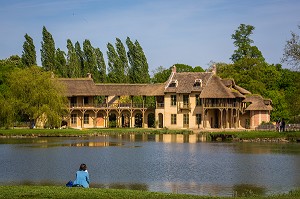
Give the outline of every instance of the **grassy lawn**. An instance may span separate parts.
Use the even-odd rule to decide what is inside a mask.
[[[223,199],[232,197],[223,197],[205,196],[201,196],[181,194],[172,194],[153,192],[141,191],[117,189],[109,189],[91,188],[87,189],[79,188],[71,188],[55,186],[0,186],[0,198],[16,199],[23,198],[41,199],[44,198],[69,198],[92,199],[96,198],[115,199],[171,199],[214,199],[218,198]],[[247,198],[251,199],[252,198],[258,199],[262,198],[267,199],[293,199],[300,198],[300,190],[296,190],[291,192],[287,194],[276,195],[272,196],[262,196],[252,195],[241,197],[233,197],[238,199]]]

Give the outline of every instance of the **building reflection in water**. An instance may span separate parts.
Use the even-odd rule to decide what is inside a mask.
[[[206,140],[206,136],[201,134],[193,134],[189,135],[183,134],[158,134],[156,135],[155,136],[155,140],[156,142],[173,143],[192,143],[205,142]]]

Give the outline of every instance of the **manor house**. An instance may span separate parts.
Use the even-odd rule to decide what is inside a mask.
[[[64,119],[68,127],[77,128],[137,127],[147,128],[192,129],[210,129],[214,128],[221,129],[253,129],[263,122],[270,122],[271,100],[264,99],[259,95],[254,95],[245,89],[235,84],[234,80],[230,79],[222,79],[216,75],[215,69],[211,72],[188,72],[176,73],[175,65],[169,78],[165,83],[149,84],[109,84],[103,83],[99,84],[94,82],[90,75],[86,78],[61,78],[58,80],[66,86],[66,94],[69,100],[69,116]]]

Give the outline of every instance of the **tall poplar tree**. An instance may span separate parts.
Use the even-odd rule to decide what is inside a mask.
[[[106,65],[104,59],[103,54],[99,48],[96,48],[95,51],[96,61],[98,72],[96,75],[97,76],[97,80],[102,83],[106,82]]]
[[[84,62],[84,66],[83,75],[87,75],[87,73],[91,73],[94,78],[97,77],[94,75],[98,73],[96,60],[95,51],[89,40],[86,39],[83,43]],[[97,81],[99,80],[95,79],[93,79]]]
[[[129,82],[128,75],[129,66],[126,50],[122,42],[119,38],[116,38],[116,50],[118,54],[120,61],[121,59],[122,66],[120,67],[124,68],[121,70],[124,70],[124,74],[125,78],[123,81],[125,82]]]
[[[56,68],[55,67],[55,43],[53,38],[50,32],[49,33],[44,25],[42,33],[43,37],[43,41],[41,43],[41,60],[43,68],[47,71],[52,71],[54,72]]]
[[[84,67],[84,55],[82,50],[81,49],[80,43],[77,41],[75,44],[75,50],[77,57],[78,58],[80,67],[79,66],[80,76],[81,78],[84,74],[85,77],[87,75],[83,73]]]
[[[56,51],[55,58],[56,74],[57,74],[61,77],[68,77],[68,72],[66,66],[66,59],[65,57],[66,53],[58,48]]]
[[[36,52],[35,47],[33,41],[33,39],[27,34],[25,34],[25,41],[23,45],[22,59],[22,63],[27,67],[34,65],[36,65]]]
[[[126,43],[128,47],[128,53],[127,51],[128,59],[130,64],[129,75],[129,81],[132,83],[148,83],[150,82],[150,78],[148,70],[148,65],[147,60],[143,51],[143,50],[138,41],[135,41],[135,43],[132,42],[129,37],[127,37],[126,42]]]
[[[76,77],[81,77],[81,72],[80,57],[77,56],[75,48],[73,45],[72,41],[69,38],[67,41],[67,47],[68,51],[67,56],[67,77],[73,78]]]
[[[114,47],[111,43],[109,43],[107,44],[108,52],[107,50],[108,64],[108,76],[109,82],[114,83],[124,83],[125,78],[123,65],[121,60],[118,55]]]

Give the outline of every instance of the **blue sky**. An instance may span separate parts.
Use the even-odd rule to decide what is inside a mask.
[[[44,25],[52,35],[55,41],[56,47],[66,51],[66,40],[70,38],[74,44],[78,40],[81,44],[85,39],[89,39],[94,47],[99,47],[105,56],[106,63],[106,46],[108,42],[115,44],[115,37],[120,38],[124,44],[127,36],[134,40],[138,40],[143,48],[148,60],[150,73],[159,66],[167,68],[176,63],[180,63],[208,68],[209,61],[230,63],[230,58],[235,48],[231,36],[241,23],[254,26],[255,30],[252,36],[254,43],[262,52],[268,63],[279,63],[282,56],[285,43],[291,36],[291,31],[299,33],[297,26],[300,25],[300,0],[294,0],[46,0],[0,0],[0,59],[4,59],[12,55],[17,54],[21,56],[23,47],[24,37],[26,33],[33,38],[38,57],[38,63],[40,63],[40,44],[42,40],[42,29]]]

